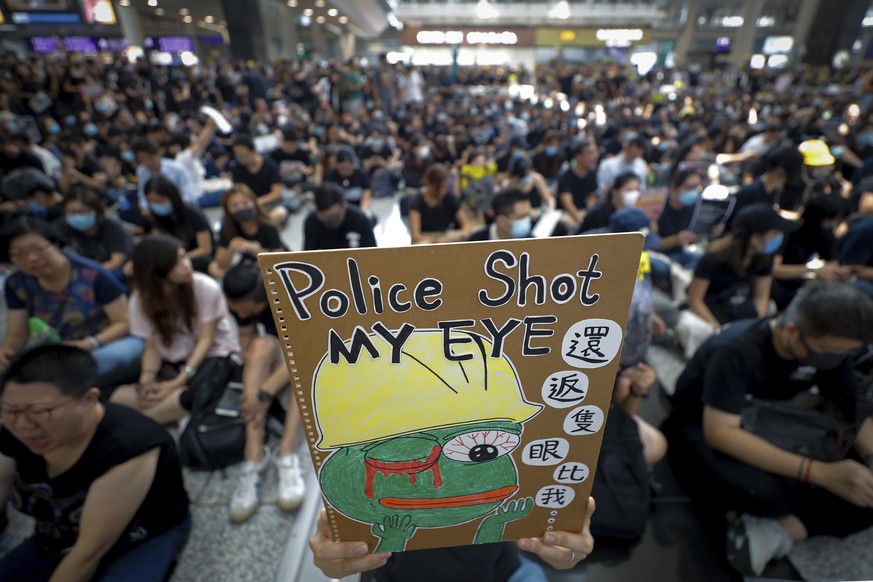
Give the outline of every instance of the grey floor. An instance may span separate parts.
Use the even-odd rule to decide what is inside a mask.
[[[194,525],[190,539],[171,578],[172,582],[216,581],[247,581],[320,582],[328,580],[313,565],[307,542],[313,530],[320,502],[310,464],[307,474],[309,492],[302,508],[288,514],[275,505],[277,477],[274,467],[268,471],[263,485],[261,506],[252,519],[242,525],[231,525],[228,518],[228,504],[239,473],[239,466],[210,473],[185,471],[186,484],[191,497]],[[654,501],[652,516],[643,538],[631,547],[611,547],[599,543],[590,558],[572,570],[560,572],[544,567],[550,582],[624,582],[635,581],[660,582],[726,582],[740,579],[727,565],[723,556],[723,538],[705,528],[675,479],[670,462],[659,465],[656,475],[664,487]],[[867,554],[873,541],[872,531],[847,542],[836,540],[813,540],[792,554],[792,559],[813,574],[807,580],[850,580],[873,579],[873,572],[859,572],[839,556]],[[380,219],[376,236],[381,246],[401,246],[409,243],[409,237],[395,204],[389,199],[377,199],[373,208]],[[650,359],[666,389],[670,390],[683,366],[679,353],[653,346]],[[0,552],[28,534],[33,525],[21,515],[12,514],[10,528],[0,542]],[[654,394],[645,401],[642,416],[657,425],[668,413],[665,394]],[[291,217],[283,232],[284,241],[293,249],[302,249],[302,222],[307,209]],[[770,566],[764,574],[771,580],[801,580],[799,573],[786,558]],[[817,575],[819,561],[838,558],[842,568],[834,566],[833,575]],[[5,309],[0,309],[0,330],[5,330]],[[218,211],[210,210],[207,214],[213,223],[219,218]],[[301,458],[309,460],[304,443]]]

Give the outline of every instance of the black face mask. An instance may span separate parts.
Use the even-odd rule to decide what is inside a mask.
[[[257,212],[255,207],[249,207],[232,213],[232,217],[238,222],[245,222],[253,220],[256,216]]]
[[[802,358],[798,357],[793,349],[790,350],[797,360],[803,364],[814,367],[820,370],[825,370],[837,368],[846,360],[848,354],[834,353],[824,353],[813,350],[804,339],[802,335],[798,334],[799,340],[807,352],[807,356]]]

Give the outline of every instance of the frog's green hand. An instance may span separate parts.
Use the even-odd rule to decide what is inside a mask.
[[[492,543],[501,541],[505,524],[522,518],[529,514],[534,505],[532,496],[521,499],[509,501],[505,506],[498,507],[495,513],[489,516],[482,521],[477,531],[474,543],[478,544],[483,543]]]
[[[381,540],[373,553],[390,552],[397,552],[404,551],[406,542],[414,533],[416,528],[411,523],[411,515],[403,516],[391,515],[385,517],[382,524],[374,524],[372,527],[372,533]]]

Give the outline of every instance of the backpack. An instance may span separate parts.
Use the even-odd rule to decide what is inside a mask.
[[[193,391],[193,402],[189,421],[179,436],[179,454],[181,462],[189,468],[209,471],[226,467],[243,460],[245,441],[245,422],[239,417],[228,417],[216,413],[216,408],[229,382],[240,382],[242,377],[242,365],[235,354],[227,357],[207,358],[188,385],[188,389]]]
[[[651,489],[637,424],[631,416],[614,406],[610,411],[604,431],[601,450],[592,491],[597,507],[591,522],[591,531],[595,538],[607,538],[617,541],[633,541],[639,539],[643,534],[650,511]]]

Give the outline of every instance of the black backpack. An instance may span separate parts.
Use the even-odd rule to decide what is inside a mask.
[[[189,421],[179,436],[179,454],[181,462],[189,468],[203,470],[213,470],[223,468],[243,460],[245,441],[245,423],[240,417],[229,417],[216,414],[215,409],[229,382],[240,382],[242,375],[242,365],[235,354],[227,357],[208,358],[188,384],[190,390],[194,391],[192,408]]]
[[[604,433],[592,494],[596,502],[596,509],[591,522],[591,531],[595,538],[605,538],[617,541],[633,541],[639,539],[645,530],[651,503],[651,488],[637,424],[631,416],[614,407],[610,410]]]

